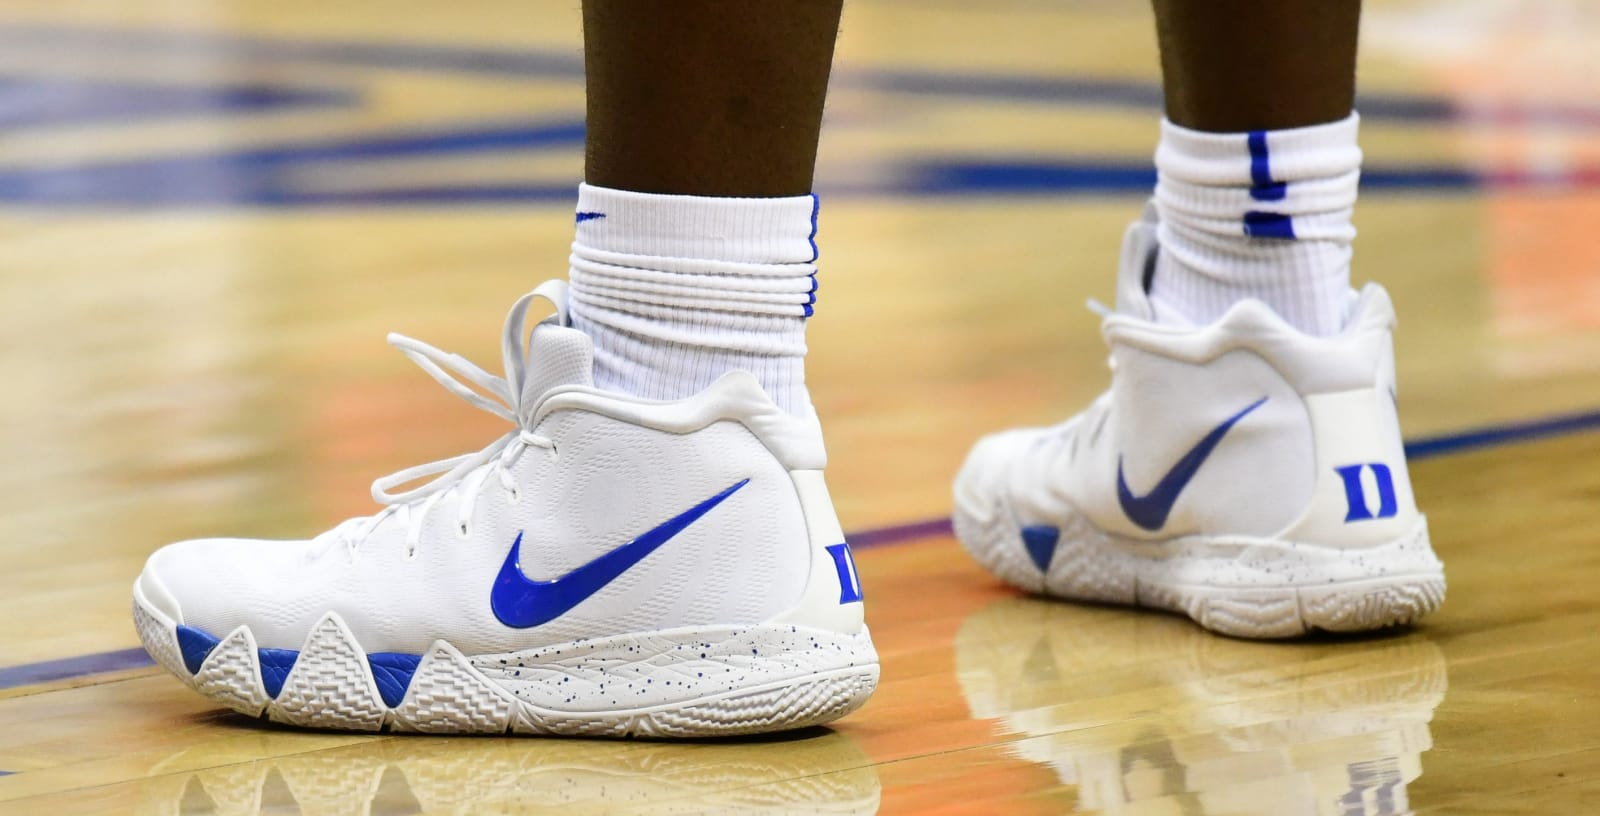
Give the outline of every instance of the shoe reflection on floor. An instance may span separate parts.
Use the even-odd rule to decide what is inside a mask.
[[[1112,814],[1297,814],[1375,816],[1411,813],[1406,786],[1421,775],[1421,755],[1431,747],[1429,723],[1448,686],[1441,650],[1418,633],[1374,638],[1272,643],[1239,641],[1208,634],[1181,618],[1015,597],[990,604],[965,620],[956,638],[957,673],[973,716],[996,721],[1001,731],[1021,736],[1011,744],[1020,757],[1052,767],[1064,785],[1076,786],[1080,810]]]
[[[685,743],[526,739],[405,737],[375,740],[332,749],[161,776],[165,783],[146,786],[137,812],[145,814],[252,814],[265,813],[366,814],[559,812],[566,814],[609,812],[649,813],[870,814],[878,810],[880,787],[877,773],[854,741],[843,733],[816,728],[777,738]],[[196,759],[186,751],[161,763],[176,769]],[[160,766],[151,775],[166,774]]]

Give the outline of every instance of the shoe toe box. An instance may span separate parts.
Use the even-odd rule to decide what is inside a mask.
[[[1006,490],[1009,480],[1028,451],[1040,437],[1040,429],[1016,429],[986,436],[980,439],[969,453],[955,481],[955,496],[957,507],[967,512],[985,516],[993,510],[996,501]]]
[[[135,596],[148,608],[173,622],[221,637],[241,625],[258,626],[261,613],[279,607],[272,600],[286,601],[293,596],[289,568],[302,559],[306,542],[235,539],[194,539],[170,544],[157,551],[148,560],[135,585]]]

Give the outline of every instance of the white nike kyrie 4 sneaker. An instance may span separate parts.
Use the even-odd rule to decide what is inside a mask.
[[[1183,327],[1157,322],[1143,282],[1157,251],[1153,216],[1132,225],[1124,244],[1116,311],[1105,315],[1102,331],[1111,348],[1112,387],[1085,411],[1056,427],[1010,431],[986,437],[973,448],[954,485],[954,528],[961,543],[984,567],[1024,590],[1070,599],[1144,606],[1182,612],[1212,631],[1250,638],[1289,637],[1312,630],[1361,631],[1414,622],[1438,607],[1445,591],[1442,566],[1431,550],[1425,519],[1415,505],[1396,413],[1392,343],[1393,307],[1384,289],[1373,284],[1353,295],[1344,332],[1332,337],[1305,336],[1256,300],[1242,301],[1209,327]]]
[[[861,706],[876,686],[879,663],[863,619],[861,588],[823,480],[824,448],[816,419],[794,417],[773,404],[752,376],[734,371],[694,398],[663,403],[592,388],[589,337],[567,325],[565,283],[553,280],[521,299],[508,316],[504,337],[505,378],[492,376],[462,358],[395,334],[389,340],[454,393],[515,426],[482,451],[402,471],[373,484],[382,512],[348,521],[309,541],[195,540],[170,545],[153,554],[134,586],[133,617],[148,653],[193,689],[238,712],[301,726],[369,731],[700,737],[773,731],[829,722]],[[526,312],[536,295],[552,301],[557,311],[523,338]],[[396,488],[429,477],[428,483],[399,493]]]

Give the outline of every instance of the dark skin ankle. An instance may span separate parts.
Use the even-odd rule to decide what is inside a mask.
[[[1161,54],[1167,117],[1174,123],[1194,130],[1231,133],[1310,126],[1344,119],[1353,109],[1360,0],[1154,0]]]
[[[796,196],[810,194],[823,106],[843,0],[583,0],[587,88],[586,182],[639,192],[742,197]]]

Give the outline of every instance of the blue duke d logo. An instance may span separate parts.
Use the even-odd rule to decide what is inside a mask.
[[[1397,515],[1398,507],[1394,484],[1390,468],[1381,462],[1349,465],[1334,468],[1343,481],[1348,507],[1345,523],[1366,520],[1391,518]],[[1378,493],[1378,507],[1376,513],[1371,510],[1367,500],[1365,488],[1362,482],[1362,471],[1367,469],[1373,473]]]

